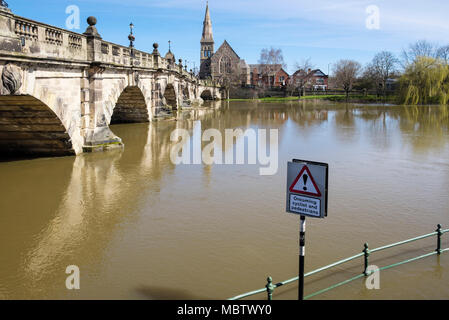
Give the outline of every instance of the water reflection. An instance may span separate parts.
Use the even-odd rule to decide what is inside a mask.
[[[191,283],[178,270],[193,270],[208,278],[210,283],[221,283],[212,270],[228,273],[229,278],[246,282],[246,274],[238,267],[260,266],[262,273],[276,262],[266,262],[266,250],[282,255],[281,248],[290,246],[289,239],[297,234],[294,228],[287,227],[274,245],[259,247],[266,240],[266,233],[273,229],[273,209],[283,206],[273,201],[274,193],[281,201],[284,181],[282,168],[276,176],[262,179],[250,166],[174,166],[170,160],[170,134],[175,128],[187,129],[192,137],[209,128],[218,129],[224,137],[225,129],[242,128],[279,129],[280,162],[297,155],[326,158],[333,162],[335,184],[345,184],[348,178],[356,196],[348,202],[339,188],[334,192],[334,203],[345,209],[349,224],[334,227],[344,233],[351,232],[350,226],[365,223],[357,210],[393,206],[404,215],[410,214],[404,194],[404,204],[370,202],[374,196],[367,193],[377,182],[369,168],[379,160],[396,158],[408,164],[387,176],[383,192],[400,180],[405,186],[417,161],[413,155],[432,154],[432,161],[441,164],[412,174],[427,176],[434,172],[433,191],[438,209],[447,205],[440,200],[448,194],[439,177],[447,182],[448,170],[447,164],[449,111],[447,107],[414,107],[358,106],[318,102],[274,103],[241,103],[215,102],[207,107],[179,111],[174,120],[147,124],[115,125],[112,130],[125,141],[125,149],[66,158],[0,163],[0,191],[2,195],[0,203],[0,298],[66,298],[75,296],[64,288],[67,265],[77,264],[87,277],[77,298],[126,297],[161,299],[217,297],[222,298],[238,293],[234,284],[221,285],[218,293],[206,283],[200,288],[204,294],[194,294]],[[323,252],[323,264],[330,262],[332,250],[320,247]],[[94,288],[94,284],[117,281],[117,287]],[[145,266],[130,275],[119,273],[118,269],[133,269]],[[387,217],[387,223],[403,225],[400,218]],[[440,278],[447,272],[441,267],[434,267],[434,273]],[[353,238],[339,240],[343,248]],[[150,284],[148,278],[155,282],[154,276],[161,277],[160,282]],[[422,233],[412,226],[413,235]],[[215,253],[217,247],[228,254]],[[434,213],[440,221],[444,215]],[[169,251],[177,258],[167,257]],[[149,257],[139,257],[143,251]],[[389,225],[379,226],[388,231]],[[287,274],[282,266],[278,271]],[[181,222],[173,223],[174,216]],[[238,239],[246,241],[243,247]]]

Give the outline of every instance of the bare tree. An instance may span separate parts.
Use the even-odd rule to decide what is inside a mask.
[[[305,92],[305,85],[307,81],[307,79],[308,71],[314,68],[314,64],[311,62],[311,58],[310,57],[305,59],[304,58],[298,63],[297,61],[295,64],[295,68],[296,70],[295,75],[291,80],[288,87],[289,91],[293,92],[294,90],[298,90],[300,93],[301,91],[304,96]]]
[[[295,64],[295,69],[298,70],[302,70],[306,71],[310,69],[312,69],[316,66],[312,63],[310,56],[309,58],[302,58],[300,62],[298,63],[297,61]]]
[[[349,97],[349,92],[351,91],[356,80],[361,70],[361,66],[358,62],[351,60],[341,60],[334,64],[333,72],[337,86],[343,88],[346,94],[347,101]]]
[[[436,53],[437,57],[438,58],[446,62],[446,64],[449,64],[449,45],[439,47]]]
[[[231,88],[240,86],[244,81],[245,76],[240,64],[233,64],[228,67],[226,71],[226,72],[223,73],[218,80],[225,90],[226,92],[227,97],[229,100],[230,92]]]
[[[282,50],[271,47],[270,49],[262,49],[260,56],[259,63],[261,66],[260,71],[259,71],[263,78],[267,78],[268,85],[270,85],[270,75],[278,70],[279,64],[282,68],[286,68],[286,65],[284,61]]]
[[[380,89],[384,97],[386,96],[387,82],[388,80],[396,70],[396,66],[399,61],[391,52],[383,51],[377,54],[376,54],[372,61],[368,66],[366,72],[369,78],[373,79],[375,83],[377,88]]]
[[[402,63],[404,67],[405,67],[414,62],[417,58],[422,57],[430,57],[437,58],[438,45],[431,43],[426,40],[420,40],[410,45],[407,50],[403,50],[402,55]]]

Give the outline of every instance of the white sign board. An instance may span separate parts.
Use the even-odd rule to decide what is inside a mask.
[[[301,160],[294,160],[288,163],[287,186],[287,202],[286,211],[291,213],[318,218],[323,218],[327,216],[328,182],[328,164]]]

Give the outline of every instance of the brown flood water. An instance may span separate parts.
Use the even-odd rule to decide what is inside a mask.
[[[437,223],[449,227],[449,111],[448,107],[349,106],[318,102],[280,104],[264,103],[223,102],[213,106],[180,114],[178,121],[112,126],[112,130],[125,141],[125,150],[61,158],[50,158],[0,163],[0,299],[224,299],[265,286],[265,279],[270,274],[276,282],[297,276],[299,217],[285,213],[286,161],[297,158],[328,162],[330,166],[329,216],[325,220],[307,219],[306,272],[360,252],[367,241],[372,248],[435,231]],[[251,128],[279,128],[279,170],[275,176],[259,176],[259,165],[173,165],[170,161],[170,133],[177,127],[194,131],[194,121],[200,120],[202,129]],[[363,278],[313,299],[449,299],[449,253],[444,253],[381,272],[381,290],[366,290]],[[382,266],[433,251],[437,240],[431,238],[372,255],[370,263]],[[364,266],[361,259],[306,279],[305,290],[308,294],[359,274]],[[65,288],[66,268],[75,264],[81,269],[81,290],[70,291]],[[274,299],[296,299],[297,288],[295,283],[276,290]],[[449,234],[445,234],[443,248],[449,247]],[[266,298],[264,293],[253,298]]]

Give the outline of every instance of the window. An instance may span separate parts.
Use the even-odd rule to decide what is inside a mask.
[[[227,73],[231,73],[231,61],[229,57],[225,56],[224,56],[220,59],[219,66],[219,73],[222,74]]]

